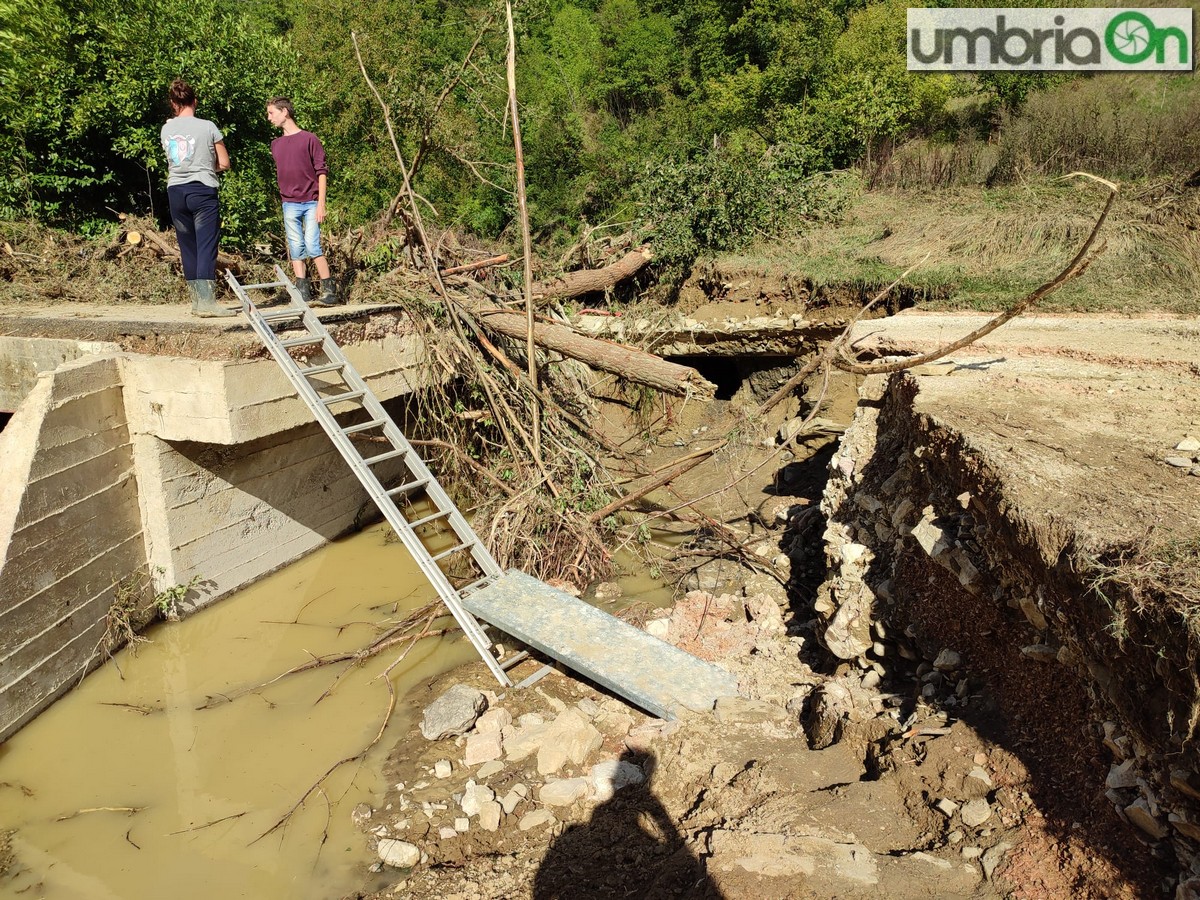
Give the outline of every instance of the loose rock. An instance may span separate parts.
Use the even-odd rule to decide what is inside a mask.
[[[424,714],[420,727],[423,736],[432,741],[441,740],[466,733],[474,724],[487,705],[487,700],[480,691],[463,684],[456,684],[424,710]]]
[[[420,849],[413,844],[405,841],[384,838],[380,840],[377,847],[377,855],[384,864],[396,868],[410,868],[416,865],[420,859]]]
[[[518,823],[518,828],[522,831],[527,831],[540,826],[544,826],[552,824],[557,821],[552,813],[544,809],[540,809],[532,812],[522,817]]]

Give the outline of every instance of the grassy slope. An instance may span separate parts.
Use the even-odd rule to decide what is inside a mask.
[[[1000,188],[962,187],[936,191],[876,191],[859,194],[839,222],[815,225],[797,239],[760,244],[741,254],[724,254],[716,260],[720,269],[806,276],[818,285],[885,285],[911,266],[921,263],[907,281],[926,292],[923,308],[996,310],[1006,306],[1057,273],[1076,252],[1102,209],[1106,189],[1089,181],[1044,181]],[[1160,185],[1124,186],[1099,237],[1106,250],[1086,273],[1042,302],[1043,311],[1200,314],[1200,191]]]

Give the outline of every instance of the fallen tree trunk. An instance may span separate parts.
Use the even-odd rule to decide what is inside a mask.
[[[139,240],[144,237],[152,248],[161,255],[181,260],[181,253],[177,248],[172,246],[165,238],[153,231],[147,231],[139,236]],[[240,260],[226,254],[218,252],[217,259],[217,265],[219,269],[229,269],[236,275],[240,275],[242,271]]]
[[[653,256],[649,247],[643,247],[632,251],[613,264],[599,269],[581,270],[567,273],[545,282],[536,283],[531,287],[534,300],[543,300],[553,298],[570,298],[593,292],[602,291],[639,271],[652,260]]]
[[[564,326],[536,322],[533,328],[533,340],[536,345],[582,362],[595,369],[613,374],[673,395],[690,395],[698,399],[712,399],[716,386],[692,368],[669,362],[655,355],[619,344],[583,336]],[[468,303],[467,308],[485,327],[511,338],[523,341],[528,333],[525,314],[502,309],[481,307]]]

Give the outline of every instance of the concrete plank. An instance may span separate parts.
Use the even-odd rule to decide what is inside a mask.
[[[663,718],[675,718],[681,708],[699,711],[710,711],[719,697],[737,695],[737,677],[697,658],[609,614],[521,572],[512,569],[494,583],[468,596],[462,603],[471,613],[520,641],[548,655],[649,712]]]

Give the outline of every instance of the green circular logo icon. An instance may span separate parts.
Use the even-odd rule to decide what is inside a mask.
[[[1149,17],[1137,11],[1125,11],[1111,20],[1105,32],[1105,43],[1109,52],[1117,61],[1128,64],[1136,64],[1148,59],[1155,49],[1157,28]]]

